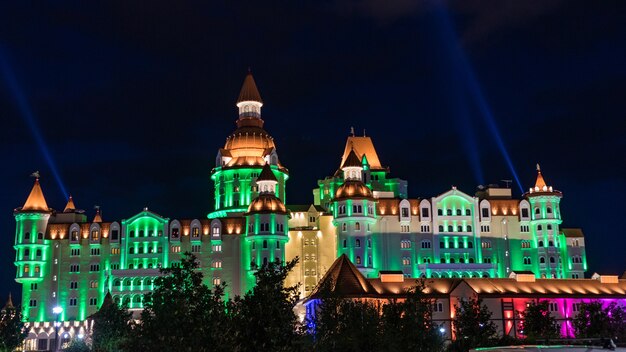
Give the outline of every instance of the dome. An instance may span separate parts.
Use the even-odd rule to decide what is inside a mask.
[[[266,164],[265,158],[275,146],[273,139],[264,129],[256,127],[244,127],[238,129],[226,139],[224,150],[228,151],[232,159],[228,162],[228,166],[257,165],[261,166]]]
[[[287,214],[286,207],[280,199],[273,195],[261,195],[256,198],[252,200],[248,209],[247,213],[270,213]]]
[[[335,194],[335,199],[350,198],[373,198],[372,192],[363,182],[356,180],[348,180],[342,185],[338,188]]]

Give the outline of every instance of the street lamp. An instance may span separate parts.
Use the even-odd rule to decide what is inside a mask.
[[[60,316],[63,312],[63,308],[59,306],[55,306],[53,309],[53,313],[55,314],[55,324],[54,322],[55,330],[55,344],[54,351],[58,351],[59,349],[59,328],[61,324],[59,320]]]

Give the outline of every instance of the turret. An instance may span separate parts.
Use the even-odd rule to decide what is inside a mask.
[[[253,199],[245,214],[247,225],[246,241],[242,241],[244,246],[242,253],[248,253],[247,262],[243,264],[250,270],[254,270],[255,265],[259,267],[269,262],[276,261],[285,262],[285,245],[288,240],[288,223],[289,215],[283,202],[275,195],[276,189],[277,179],[270,165],[266,164],[263,168],[256,182],[259,189],[259,195]],[[248,289],[252,288],[254,282],[253,280],[246,283]],[[248,275],[247,279],[254,279]]]
[[[372,257],[373,248],[372,233],[376,220],[375,210],[376,202],[372,192],[362,180],[363,168],[362,162],[353,149],[340,167],[343,173],[344,183],[337,188],[332,202],[335,218],[334,223],[338,230],[337,255],[346,254],[354,264],[367,275],[371,276],[374,272]]]
[[[543,176],[539,164],[537,164],[537,175],[535,185],[524,195],[528,200],[530,204],[531,221],[530,222],[530,230],[534,238],[533,244],[537,250],[537,266],[535,271],[539,277],[552,278],[558,278],[567,277],[564,271],[563,260],[564,250],[566,243],[559,238],[560,231],[559,227],[562,222],[560,211],[560,201],[562,197],[562,193],[547,184]]]
[[[44,315],[49,307],[45,307],[46,297],[38,297],[37,292],[30,290],[43,281],[49,270],[45,260],[49,256],[46,235],[46,229],[52,210],[48,206],[39,182],[39,174],[35,173],[35,181],[27,200],[21,208],[15,209],[14,213],[16,224],[15,245],[16,255],[15,259],[16,273],[16,281],[23,285],[22,289],[23,315],[24,319]]]
[[[273,138],[263,129],[264,122],[261,118],[261,109],[263,103],[252,74],[249,72],[244,81],[236,104],[239,114],[236,122],[237,128],[227,139],[224,147],[219,150],[216,157],[216,166],[212,171],[211,178],[214,182],[215,212],[209,214],[209,218],[225,217],[230,212],[243,213],[258,194],[258,189],[256,182],[265,164],[270,164],[275,172],[276,181],[276,196],[285,202],[285,183],[288,178],[288,170],[280,164]]]

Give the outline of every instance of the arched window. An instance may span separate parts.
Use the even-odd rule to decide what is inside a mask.
[[[355,229],[356,231],[360,231],[361,229],[360,223],[358,222],[356,222],[355,225]]]
[[[467,248],[473,248],[473,242],[471,241],[470,240],[467,244]]]
[[[343,248],[347,248],[347,240],[344,239],[343,242]]]
[[[24,235],[24,240],[29,240],[30,238],[30,232],[25,232]]]
[[[347,231],[347,225],[348,224],[344,223],[342,225],[342,230],[343,232]]]
[[[470,216],[471,214],[471,213],[470,209],[465,209],[465,214],[466,216]]]
[[[440,225],[438,226],[439,232],[444,232],[444,226],[443,225]]]
[[[555,263],[556,261],[555,262],[555,257],[553,257],[551,256],[549,260],[550,260],[550,263]]]
[[[361,243],[360,239],[356,239],[355,244],[356,242],[356,247],[359,248],[361,247]]]
[[[545,264],[545,256],[544,258],[543,256],[539,258],[540,260],[540,264]]]
[[[554,247],[554,243],[551,239],[548,243],[549,248],[550,247]]]
[[[453,227],[454,226],[450,225],[448,227],[448,232],[453,232]]]
[[[469,263],[474,263],[475,262],[474,258],[469,258]]]
[[[535,214],[539,215],[540,213],[540,209],[541,208],[537,207],[535,209]]]
[[[550,224],[547,225],[547,230],[552,230],[552,225]]]
[[[267,245],[267,240],[263,240],[263,248],[266,249],[268,244]]]
[[[455,259],[454,258],[450,258],[450,262],[449,260],[450,263],[455,263]]]
[[[452,209],[447,209],[446,211],[446,215],[449,216],[453,215],[452,214]]]
[[[548,214],[552,214],[552,208],[551,207],[547,207],[546,211],[547,211]]]
[[[467,225],[466,229],[467,227],[467,232],[471,232],[472,230],[472,226],[471,225]]]
[[[459,263],[465,263],[465,259],[464,258],[460,258],[459,261]]]
[[[411,262],[409,257],[403,257],[402,259],[402,263],[404,266],[408,266],[412,263]]]
[[[539,242],[538,240],[538,247],[544,247],[544,242],[540,240]]]
[[[372,240],[370,239],[367,240],[368,246],[368,248],[372,248]],[[371,264],[371,259],[370,262]]]
[[[463,232],[463,227],[459,225],[458,227],[457,225],[457,231],[459,232]]]
[[[361,264],[361,258],[362,257],[358,256],[356,258],[356,264],[359,265]]]

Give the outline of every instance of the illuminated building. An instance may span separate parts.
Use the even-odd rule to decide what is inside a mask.
[[[407,277],[450,278],[476,277],[507,278],[511,272],[532,271],[537,278],[559,278],[582,277],[586,269],[583,233],[577,229],[563,229],[559,204],[562,194],[546,184],[540,171],[535,186],[520,199],[512,198],[511,189],[494,186],[483,187],[473,196],[453,188],[433,198],[408,199],[408,185],[405,180],[390,177],[389,168],[382,165],[370,137],[351,134],[348,138],[337,173],[318,181],[313,204],[293,205],[286,203],[286,183],[290,174],[279,159],[275,142],[265,129],[261,113],[263,103],[252,75],[247,74],[236,105],[239,111],[235,130],[218,151],[211,177],[214,187],[214,208],[205,219],[170,219],[146,208],[129,218],[106,222],[99,210],[90,222],[71,197],[62,212],[48,208],[40,183],[37,179],[24,206],[15,210],[16,281],[22,284],[23,315],[31,324],[28,348],[43,347],[54,334],[53,321],[62,321],[61,332],[72,336],[85,333],[85,319],[95,312],[109,291],[116,303],[125,305],[136,313],[143,308],[143,295],[153,289],[153,279],[159,275],[159,268],[179,265],[183,253],[190,252],[197,256],[206,284],[211,285],[227,282],[227,297],[244,293],[254,285],[253,266],[276,260],[288,260],[298,256],[301,260],[286,280],[289,285],[300,283],[302,297],[312,292],[324,274],[341,254],[345,254],[367,278],[378,278],[381,271],[398,271]]]

